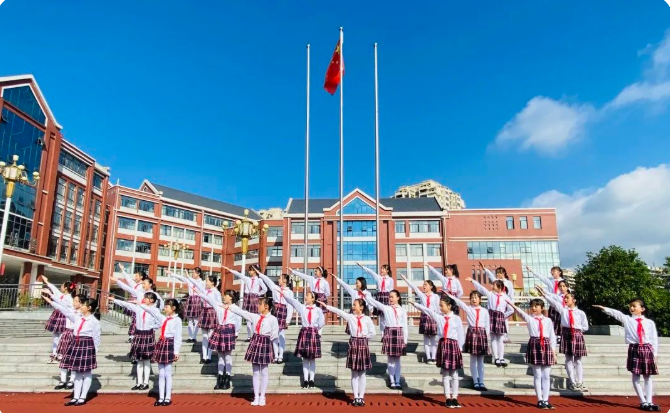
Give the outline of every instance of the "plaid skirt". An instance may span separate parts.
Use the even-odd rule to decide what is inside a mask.
[[[481,327],[477,328],[473,327],[468,327],[466,335],[464,347],[463,352],[478,356],[479,355],[489,355],[488,340],[486,329]]]
[[[128,334],[129,336],[133,336],[135,334],[136,330],[136,315],[134,311],[127,309],[123,309],[123,313],[131,318],[130,323],[128,330]]]
[[[236,337],[235,330],[235,326],[231,324],[222,325],[218,324],[209,338],[209,349],[217,351],[221,355],[222,353],[229,352],[235,349],[235,341]]]
[[[288,329],[287,318],[287,308],[285,304],[274,304],[272,311],[272,315],[273,315],[278,319],[279,329],[284,330]]]
[[[60,367],[76,372],[86,372],[97,368],[96,352],[93,337],[81,336],[73,338],[73,342],[67,354],[65,355],[61,364],[68,367]]]
[[[215,328],[217,324],[217,317],[215,309],[212,307],[204,307],[199,319],[198,324],[201,329],[207,330],[211,330]]]
[[[256,314],[258,313],[259,297],[257,294],[250,293],[246,293],[243,298],[243,310]]]
[[[167,337],[169,338],[159,339],[155,346],[152,357],[151,358],[152,362],[162,364],[168,364],[173,363],[175,358],[174,351],[174,341],[173,337]]]
[[[551,346],[551,342],[549,338],[545,338],[543,344],[541,342],[539,337],[531,337],[527,345],[526,356],[527,363],[532,365],[549,366],[556,364],[556,361]]]
[[[406,355],[406,345],[404,342],[404,338],[403,331],[402,327],[385,327],[382,342],[382,353],[388,356],[397,357],[401,356]]]
[[[303,358],[311,359],[322,358],[321,345],[321,338],[316,327],[302,327],[299,332],[296,347],[294,353],[295,356],[299,356]]]
[[[203,310],[203,302],[202,298],[196,295],[189,295],[188,300],[187,298],[186,306],[184,314],[185,318],[189,320],[199,320],[201,314]]]
[[[251,341],[245,355],[245,361],[251,362],[252,364],[267,365],[271,364],[274,358],[273,349],[270,338],[266,336],[258,334],[254,334],[251,339]]]
[[[47,321],[45,326],[45,330],[49,331],[55,334],[60,334],[64,332],[66,323],[66,317],[58,310],[54,310],[51,314],[49,319]]]
[[[582,330],[573,330],[562,326],[562,331],[560,347],[560,353],[570,356],[583,357],[587,356],[586,346]]]
[[[457,341],[452,339],[448,339],[440,338],[436,355],[436,365],[438,368],[450,370],[456,370],[463,367],[463,359],[461,351]]]
[[[552,306],[551,306],[548,311],[548,316],[552,321],[554,327],[554,331],[557,337],[561,337],[561,314]]]
[[[390,305],[389,296],[389,292],[380,292],[382,291],[376,293],[376,300],[385,305]],[[373,312],[372,310],[373,315],[382,315],[383,313],[376,308],[373,308]]]
[[[501,335],[507,333],[507,329],[505,321],[506,321],[504,313],[502,312],[489,309],[490,325],[490,333],[495,334]]]
[[[326,293],[316,293],[317,302],[318,301],[326,303],[327,303],[327,298],[325,294]],[[324,314],[324,315],[328,313],[328,311],[325,307],[325,306],[319,304],[318,306],[319,306]]]
[[[349,346],[347,354],[346,367],[354,371],[366,371],[372,369],[372,363],[368,343],[368,339],[366,338],[351,337],[349,341]]]
[[[67,328],[61,336],[56,352],[57,355],[61,357],[61,361],[59,367],[59,368],[64,369],[68,369],[68,366],[63,363],[67,354],[70,350],[74,342],[73,330]]]
[[[422,312],[420,318],[419,330],[419,334],[421,334],[429,336],[433,336],[437,335],[437,325],[434,319],[426,314]]]
[[[136,330],[131,346],[131,358],[134,360],[148,360],[152,358],[155,346],[155,335],[154,330]]]
[[[627,366],[627,370],[636,375],[658,375],[658,370],[653,351],[653,348],[651,344],[630,344],[628,349]]]

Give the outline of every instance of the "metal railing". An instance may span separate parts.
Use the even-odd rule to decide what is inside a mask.
[[[21,285],[15,284],[0,284],[0,311],[30,311],[49,310],[53,308],[44,300],[41,295],[43,288],[43,283],[25,284]]]

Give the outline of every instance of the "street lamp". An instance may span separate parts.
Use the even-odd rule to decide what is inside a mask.
[[[268,224],[264,224],[262,228],[259,228],[259,223],[248,218],[249,210],[245,208],[244,212],[244,216],[242,220],[236,220],[233,226],[233,232],[241,238],[242,254],[242,266],[241,273],[245,274],[246,256],[248,249],[249,239],[256,235],[264,233],[268,230],[269,226]],[[240,293],[240,302],[242,302],[244,293],[244,287],[242,287]],[[228,224],[224,222],[224,230]]]
[[[174,271],[172,271],[173,277],[172,282],[173,280],[172,287],[172,296],[174,299],[175,295],[176,279],[174,275],[176,274],[178,268],[178,264],[177,260],[182,250],[186,248],[185,244],[175,241],[176,242],[171,242],[167,244],[168,249],[172,251],[174,259]],[[170,263],[168,263],[168,272],[170,272]],[[182,260],[182,276],[183,274],[183,265],[184,265]]]
[[[32,182],[29,178],[24,165],[16,165],[19,159],[19,155],[13,155],[13,162],[10,166],[0,160],[0,174],[1,174],[6,186],[6,202],[0,234],[0,262],[2,262],[6,235],[10,210],[11,200],[16,184],[21,184],[33,187],[37,186],[39,179],[39,174],[37,171],[33,172],[33,178]]]

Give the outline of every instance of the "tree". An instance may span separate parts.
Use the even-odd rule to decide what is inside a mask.
[[[655,321],[660,335],[667,336],[670,332],[670,292],[666,289],[662,278],[650,272],[645,262],[640,259],[638,253],[633,250],[625,250],[618,246],[603,247],[597,254],[589,252],[585,263],[577,268],[575,277],[576,289],[581,309],[585,311],[592,324],[614,324],[613,320],[592,306],[597,304],[627,312],[628,305],[631,300],[639,298],[645,301],[651,318]]]

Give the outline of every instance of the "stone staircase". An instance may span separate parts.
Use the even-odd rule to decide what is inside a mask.
[[[58,381],[58,364],[47,364],[51,341],[49,333],[43,331],[43,322],[26,322],[19,327],[0,319],[0,387],[5,391],[51,392]],[[323,342],[323,357],[317,361],[316,389],[304,390],[299,387],[302,368],[300,359],[291,355],[297,339],[298,327],[293,326],[288,330],[285,364],[270,366],[269,393],[350,392],[350,372],[346,367],[346,357],[348,336],[344,335],[342,326],[329,326],[324,329]],[[176,393],[252,393],[251,368],[243,359],[247,344],[240,339],[233,355],[233,372],[232,389],[227,391],[214,391],[217,355],[209,365],[199,364],[201,344],[184,343],[180,361],[174,364],[173,386]],[[600,336],[587,336],[587,349],[590,355],[584,359],[585,381],[590,390],[586,395],[633,395],[629,375],[625,368],[627,349],[622,337]],[[523,359],[528,335],[525,327],[513,327],[510,336],[512,343],[506,346],[506,356],[510,363],[507,368],[498,368],[490,364],[486,364],[485,375],[489,395],[533,395],[532,372]],[[94,372],[93,390],[110,393],[129,393],[135,382],[135,368],[126,356],[130,346],[125,335],[104,335],[98,357],[98,368]],[[439,371],[434,365],[424,363],[422,338],[413,327],[410,336],[407,356],[402,358],[403,393],[416,394],[442,394],[442,385]],[[388,389],[386,375],[386,357],[381,354],[381,343],[379,335],[370,345],[373,356],[373,369],[368,373],[367,392],[397,394],[401,391]],[[552,386],[556,394],[571,395],[583,394],[568,391],[563,356],[559,355],[559,364],[552,369]],[[469,372],[469,354],[464,356],[465,369],[461,374],[461,394],[481,394],[471,389],[472,383]],[[670,340],[662,339],[658,366],[662,373],[670,368]],[[654,391],[660,395],[670,395],[670,378],[661,375],[654,378]],[[247,337],[244,328],[240,337]],[[155,364],[151,372],[158,373]]]

